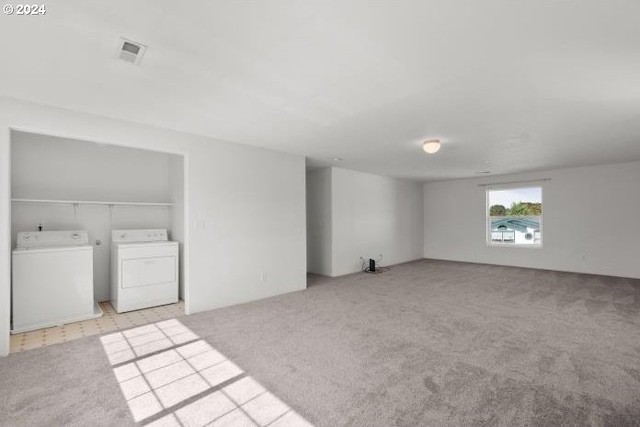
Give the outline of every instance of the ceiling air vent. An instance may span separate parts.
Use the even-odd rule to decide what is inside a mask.
[[[147,46],[124,38],[120,38],[118,53],[118,56],[121,60],[135,64],[139,64],[147,48]]]

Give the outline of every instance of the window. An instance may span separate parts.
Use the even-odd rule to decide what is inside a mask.
[[[542,187],[525,187],[527,188],[487,189],[487,244],[494,246],[509,246],[538,247],[542,245]]]

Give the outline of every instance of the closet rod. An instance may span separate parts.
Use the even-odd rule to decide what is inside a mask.
[[[174,203],[156,202],[126,202],[104,201],[84,201],[62,200],[31,199],[12,199],[12,202],[23,203],[39,203],[62,204],[68,204],[77,205],[81,204],[96,205],[111,205],[146,206],[174,206]]]

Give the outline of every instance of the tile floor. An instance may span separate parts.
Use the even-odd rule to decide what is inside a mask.
[[[10,339],[10,352],[14,353],[77,339],[88,336],[119,330],[178,317],[184,315],[184,301],[178,303],[118,314],[108,302],[99,303],[105,314],[99,319],[92,319],[80,322],[12,335]]]

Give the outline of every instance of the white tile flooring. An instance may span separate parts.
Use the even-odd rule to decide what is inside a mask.
[[[113,367],[113,371],[135,421],[150,426],[202,427],[207,426],[226,426],[313,427],[310,423],[247,374],[239,367],[175,319],[172,319],[106,335],[100,338],[105,351]]]
[[[178,303],[118,314],[108,302],[99,303],[105,314],[100,318],[88,320],[49,328],[12,335],[10,341],[10,352],[14,353],[77,339],[87,336],[106,333],[182,316],[184,312],[184,301]]]

